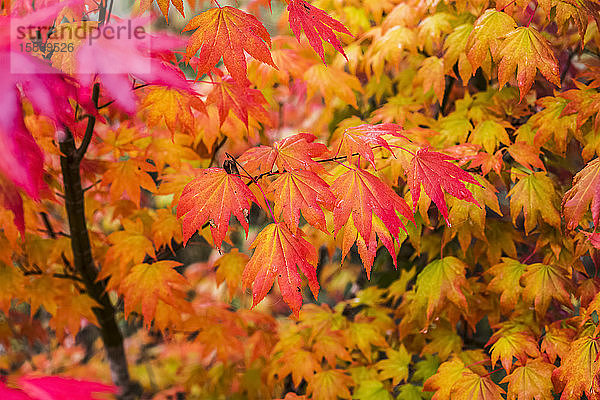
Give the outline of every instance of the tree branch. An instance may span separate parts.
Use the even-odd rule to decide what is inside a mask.
[[[74,268],[77,274],[81,276],[87,294],[99,304],[91,310],[96,315],[110,368],[113,381],[120,391],[119,399],[124,400],[132,400],[138,398],[141,393],[140,385],[131,380],[129,373],[123,342],[123,337],[116,322],[115,309],[106,291],[106,281],[97,281],[98,271],[93,259],[90,240],[85,217],[84,200],[84,194],[81,183],[80,168],[80,163],[84,153],[84,147],[76,148],[74,139],[69,129],[65,127],[65,139],[59,143],[61,154],[61,169],[63,178],[66,208],[71,238],[71,246],[73,254]],[[95,118],[90,118],[91,121],[95,122]]]
[[[80,146],[75,153],[74,161],[79,164],[83,158],[91,141],[93,134],[95,126],[96,118],[94,115],[87,115],[88,121],[85,132],[84,137]],[[93,103],[97,109],[98,108],[99,92],[99,83],[95,83],[93,87],[92,98]]]

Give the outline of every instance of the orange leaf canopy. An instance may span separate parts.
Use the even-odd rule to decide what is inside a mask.
[[[247,217],[252,202],[258,203],[253,193],[238,176],[228,174],[223,168],[209,168],[201,171],[199,176],[186,185],[182,193],[176,214],[179,218],[183,217],[183,239],[185,244],[197,230],[202,228],[203,224],[209,221],[211,225],[211,230],[216,248],[220,247],[226,233],[231,215],[236,217],[247,233],[249,228]]]
[[[309,242],[302,238],[304,234],[300,229],[294,234],[284,225],[280,223],[272,223],[264,228],[258,235],[250,247],[255,250],[243,273],[242,278],[244,288],[252,287],[253,295],[253,307],[257,305],[266,295],[272,287],[276,276],[284,300],[292,310],[297,317],[303,300],[300,291],[301,278],[297,270],[297,266],[308,279],[309,286],[316,299],[320,289],[316,274],[316,267],[318,260],[317,252]]]
[[[184,27],[183,31],[196,30],[191,36],[186,47],[186,59],[188,60],[200,49],[197,71],[198,77],[209,72],[223,56],[225,66],[231,75],[239,84],[248,82],[247,75],[247,66],[244,51],[256,59],[276,68],[271,57],[269,49],[271,42],[270,36],[264,26],[252,15],[230,6],[211,8],[195,17]]]

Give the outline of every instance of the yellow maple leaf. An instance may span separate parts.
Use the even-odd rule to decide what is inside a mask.
[[[516,69],[517,84],[519,88],[521,101],[533,84],[537,68],[546,79],[560,87],[559,68],[556,57],[554,55],[550,44],[534,27],[518,27],[505,35],[500,47],[499,55],[500,59],[498,67],[498,76],[499,86],[502,87],[512,78]]]

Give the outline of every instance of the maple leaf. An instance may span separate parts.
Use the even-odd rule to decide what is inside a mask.
[[[563,268],[557,265],[549,265],[537,263],[526,266],[527,270],[522,278],[524,285],[523,296],[524,300],[534,304],[534,307],[538,315],[545,315],[551,300],[553,298],[564,304],[570,304],[570,298],[569,289],[571,285],[569,281],[566,277],[567,273]]]
[[[423,185],[426,193],[436,205],[449,226],[450,224],[448,217],[448,211],[444,195],[443,190],[456,198],[467,201],[479,206],[473,195],[465,186],[463,182],[467,182],[480,186],[479,182],[473,178],[470,174],[448,161],[454,158],[441,153],[430,151],[429,148],[421,148],[416,153],[412,159],[408,176],[408,184],[411,190],[411,194],[413,202],[413,210],[417,208],[418,201],[420,197],[421,185]]]
[[[344,373],[343,370],[331,369],[330,370],[322,371],[315,374],[309,378],[307,388],[307,393],[312,399],[319,400],[337,400],[338,398],[349,399],[353,398],[350,392],[349,387],[353,386],[354,382],[352,378]]]
[[[334,233],[337,235],[344,225],[346,230],[355,228],[363,242],[362,249],[370,251],[371,257],[376,249],[374,232],[378,233],[381,240],[383,240],[391,254],[395,254],[392,241],[399,237],[401,227],[406,232],[405,227],[397,213],[414,222],[411,210],[404,200],[397,195],[390,187],[385,185],[379,178],[362,169],[349,169],[332,183],[331,189],[337,200],[334,210]],[[344,245],[342,258],[344,258],[356,236],[344,231]],[[364,263],[368,274],[373,260]],[[384,226],[382,227],[374,220],[376,216]],[[392,237],[386,240],[385,229]],[[352,217],[352,228],[349,222]],[[362,257],[364,261],[370,257]]]
[[[283,377],[290,375],[292,376],[292,381],[297,387],[304,380],[308,381],[314,377],[316,373],[320,372],[322,369],[312,353],[303,349],[298,349],[291,351],[286,351],[278,361],[281,363],[281,367],[277,371],[278,376]]]
[[[199,51],[199,62],[196,66],[196,72],[198,76],[208,73],[223,56],[223,62],[229,73],[239,85],[248,83],[247,74],[247,66],[244,51],[256,59],[275,68],[269,49],[271,45],[270,35],[257,18],[234,7],[224,6],[209,9],[191,19],[182,31],[196,30],[191,36],[186,47],[186,61]]]
[[[29,395],[18,389],[10,388],[6,386],[3,382],[0,382],[0,396],[2,396],[2,398],[13,400],[34,400]]]
[[[355,76],[347,73],[343,70],[334,67],[321,64],[315,64],[305,71],[301,78],[306,82],[307,101],[311,99],[315,93],[319,93],[323,98],[326,104],[331,104],[337,98],[343,102],[352,105],[354,108],[358,108],[355,91],[360,93],[364,93],[363,86]]]
[[[438,325],[432,330],[428,332],[429,336],[432,340],[424,346],[421,351],[421,355],[430,354],[437,354],[440,360],[447,360],[451,354],[459,353],[463,347],[463,340],[454,330],[450,323],[444,320],[440,320],[440,325]]]
[[[433,391],[435,392],[431,400],[449,400],[453,386],[462,376],[463,372],[466,371],[464,363],[458,358],[454,358],[441,364],[434,375],[425,380],[422,388],[426,391]]]
[[[537,100],[535,104],[545,108],[532,116],[529,121],[536,130],[533,142],[534,146],[543,146],[564,157],[566,151],[568,138],[569,134],[574,134],[577,130],[577,118],[581,113],[577,115],[569,113],[569,106],[566,92],[563,97],[546,96]]]
[[[371,146],[381,146],[392,152],[392,149],[389,144],[382,136],[388,134],[396,137],[405,138],[400,132],[403,132],[403,128],[399,125],[390,123],[372,125],[370,124],[364,124],[354,127],[348,128],[343,131],[337,146],[336,158],[340,153],[346,156],[347,160],[351,161],[353,153],[358,153],[359,157],[364,157],[376,170],[373,150]]]
[[[433,92],[439,104],[442,104],[444,95],[445,87],[444,60],[437,57],[433,56],[427,58],[422,62],[417,75],[422,84],[421,86],[424,94],[433,88]]]
[[[539,159],[540,149],[525,142],[517,142],[507,147],[508,151],[511,156],[516,161],[520,164],[534,172],[534,167],[546,171],[545,164]]]
[[[592,221],[596,228],[600,222],[600,158],[596,158],[590,162],[574,176],[572,188],[567,191],[564,196],[562,202],[562,213],[565,218],[567,229],[572,230],[578,226],[583,216],[591,205]]]
[[[545,334],[540,345],[541,351],[545,352],[550,362],[554,363],[559,356],[563,360],[568,352],[571,341],[572,341],[574,332],[568,328],[562,329],[555,323],[545,327]],[[560,325],[560,321],[558,321]]]
[[[195,120],[192,109],[200,111],[206,112],[205,106],[201,99],[194,94],[184,91],[162,87],[151,87],[144,95],[143,99],[140,105],[140,110],[144,110],[146,115],[146,122],[152,127],[158,125],[160,121],[164,121],[167,127],[173,135],[179,131],[185,131],[187,134],[193,132]]]
[[[526,269],[526,265],[522,264],[516,260],[503,257],[502,262],[491,267],[486,272],[494,276],[488,285],[488,290],[501,294],[500,299],[500,303],[503,310],[509,311],[514,309],[521,295],[523,288],[520,284],[520,280]]]
[[[456,382],[452,388],[452,399],[461,400],[504,400],[502,395],[506,392],[501,387],[494,383],[489,376],[481,376],[471,371],[467,370]]]
[[[307,278],[309,285],[315,299],[318,297],[320,287],[316,275],[316,267],[318,256],[313,246],[303,238],[304,234],[299,228],[294,234],[284,225],[280,223],[272,223],[263,228],[251,245],[255,250],[253,255],[247,264],[242,275],[243,286],[247,288],[251,287],[253,294],[253,308],[268,294],[277,276],[280,290],[284,300],[292,310],[297,317],[303,300],[300,291],[301,278],[297,270],[298,267]]]
[[[180,222],[170,209],[158,209],[156,212],[156,218],[152,224],[151,228],[152,240],[156,249],[160,249],[162,247],[168,247],[173,253],[172,240],[178,243],[182,242],[182,235]]]
[[[156,253],[152,241],[145,236],[143,222],[139,219],[132,221],[128,219],[123,219],[122,223],[124,230],[111,233],[107,238],[111,245],[108,250],[105,257],[105,261],[100,273],[101,278],[106,278],[110,275],[113,279],[122,280],[126,267],[131,263],[137,264],[142,262],[146,256],[156,257]]]
[[[318,361],[324,358],[331,368],[335,367],[339,359],[345,361],[351,361],[352,357],[347,349],[346,336],[345,332],[341,330],[326,330],[328,331],[318,335],[315,339],[312,349]]]
[[[175,7],[182,17],[185,17],[183,0],[156,0],[156,4],[157,3],[161,12],[164,16],[167,23],[168,21],[169,8],[171,4]],[[139,11],[140,15],[150,9],[153,0],[140,0]]]
[[[0,198],[2,206],[13,213],[13,222],[20,232],[22,237],[25,233],[25,223],[23,206],[23,202],[21,196],[13,182],[5,179],[0,173]]]
[[[321,41],[323,39],[329,43],[347,59],[346,55],[339,40],[334,33],[333,30],[352,36],[351,32],[341,23],[328,15],[325,11],[315,7],[303,0],[290,0],[287,9],[289,13],[289,21],[290,27],[299,42],[301,31],[304,30],[310,44],[320,57],[325,64],[324,50]]]
[[[274,165],[277,165],[279,172],[298,170],[307,170],[315,172],[320,172],[324,171],[324,167],[312,158],[328,155],[329,151],[325,145],[314,142],[316,138],[314,135],[306,133],[300,133],[295,135],[289,136],[274,143],[273,147],[265,146],[261,146],[249,149],[237,159],[239,160],[251,174],[271,172]]]
[[[224,281],[226,283],[230,301],[238,290],[239,292],[239,278],[242,274],[242,272],[249,259],[247,255],[239,252],[236,247],[229,252],[220,257],[214,264],[215,268],[217,268],[216,275],[216,279],[217,285],[221,285]]]
[[[67,48],[72,47],[73,51],[64,52],[56,51],[52,52],[50,59],[53,67],[71,75],[77,71],[77,49],[84,44],[86,38],[97,32],[98,25],[98,21],[75,21],[73,22],[61,23],[56,26],[56,31],[61,33],[57,35],[50,35],[46,43],[47,48],[54,48],[54,46],[62,47],[67,46]],[[83,29],[84,35],[79,34]]]
[[[360,382],[353,395],[353,398],[357,400],[392,400],[392,397],[389,392],[385,387],[382,382],[375,380],[366,380],[361,382]]]
[[[466,23],[453,28],[455,29],[448,35],[444,41],[444,64],[445,74],[446,74],[456,77],[456,76],[453,70],[454,65],[457,64],[459,75],[463,83],[467,83],[472,74],[473,70],[471,63],[469,62],[465,51],[468,39],[474,28],[472,24]]]
[[[415,296],[413,300],[415,304],[415,311],[420,312],[425,312],[426,321],[424,326],[428,325],[434,311],[439,311],[448,300],[464,310],[468,309],[466,298],[462,291],[467,285],[465,275],[466,264],[454,257],[446,257],[431,262],[418,274],[415,286],[416,290]]]
[[[491,357],[492,367],[494,367],[499,359],[508,375],[513,365],[513,357],[515,357],[523,364],[529,356],[534,358],[540,355],[537,344],[536,338],[530,333],[525,331],[501,330],[495,332],[486,344],[486,347],[492,345],[491,349]]]
[[[583,393],[590,399],[595,399],[600,391],[600,363],[598,359],[599,348],[598,339],[588,336],[584,336],[573,341],[565,358],[561,360],[561,365],[552,372],[552,381],[557,392],[562,393],[561,400],[571,400],[580,399]]]
[[[409,365],[411,361],[411,356],[407,351],[405,347],[401,344],[398,350],[390,349],[386,350],[387,359],[380,360],[375,365],[379,372],[380,379],[392,379],[392,384],[396,387],[399,383],[408,379],[409,369]]]
[[[230,110],[248,127],[248,115],[267,125],[272,125],[271,118],[263,106],[268,104],[261,91],[235,81],[229,76],[225,76],[213,84],[213,88],[209,93],[207,97],[207,102],[216,104],[219,110],[219,117],[220,123],[222,126]]]
[[[173,269],[183,264],[178,262],[169,260],[163,260],[150,264],[142,263],[134,266],[121,283],[120,290],[123,294],[124,300],[124,311],[127,316],[134,310],[136,306],[141,305],[141,311],[144,318],[145,325],[149,327],[155,314],[158,301],[160,300],[182,311],[191,311],[189,303],[185,301],[185,289],[189,286],[187,281],[183,276]]]
[[[533,84],[535,77],[537,68],[546,79],[560,87],[559,69],[558,63],[551,49],[550,44],[534,27],[519,27],[504,36],[499,53],[500,61],[498,67],[498,79],[500,87],[503,87],[513,75],[516,69],[517,75],[517,82],[520,93],[521,101]]]
[[[55,376],[34,377],[30,376],[24,376],[18,379],[18,384],[22,391],[28,395],[22,398],[24,399],[63,400],[69,400],[75,398],[83,400],[98,400],[97,393],[116,393],[118,389],[114,386],[91,381]],[[0,383],[0,391],[5,384]],[[15,397],[16,400],[20,397]],[[13,399],[13,397],[8,398]]]
[[[481,122],[477,124],[470,137],[469,142],[474,144],[481,145],[486,152],[493,155],[500,143],[507,145],[510,145],[510,140],[507,133],[506,128],[512,128],[511,125],[503,121],[495,121],[490,119]]]
[[[101,185],[106,186],[110,185],[110,196],[112,201],[116,201],[125,193],[139,208],[141,199],[141,187],[151,192],[156,192],[156,185],[149,173],[156,171],[155,167],[146,161],[130,158],[130,159],[111,164],[103,176]]]
[[[518,181],[511,189],[508,194],[510,198],[510,208],[513,224],[516,224],[516,219],[523,210],[525,234],[527,234],[532,231],[541,220],[555,227],[560,227],[560,215],[554,205],[559,201],[552,181],[545,172],[536,172],[526,176]]]
[[[491,73],[491,66],[492,58],[496,59],[498,55],[502,37],[516,27],[514,19],[507,13],[493,9],[487,9],[475,22],[466,44],[467,57],[472,67],[473,74],[480,66],[484,73],[489,77]]]
[[[220,248],[228,227],[231,214],[233,214],[244,228],[247,234],[249,227],[247,218],[252,201],[258,204],[255,196],[239,177],[228,173],[222,168],[211,168],[200,171],[198,176],[186,185],[181,195],[177,209],[177,218],[183,218],[183,239],[185,244],[194,233],[201,228],[208,220],[211,224],[211,231],[216,248]]]
[[[500,383],[504,383],[508,382],[508,387],[507,400],[550,400],[555,398],[552,394],[553,385],[551,380],[551,376],[555,366],[539,359],[529,360],[526,365],[518,366],[511,374],[506,376]]]
[[[269,186],[269,192],[274,192],[275,196],[274,203],[274,211],[276,219],[283,214],[283,220],[288,226],[292,232],[295,232],[298,226],[300,215],[300,210],[308,223],[326,232],[326,223],[325,216],[321,208],[322,206],[331,211],[336,203],[336,198],[329,188],[326,182],[313,172],[308,170],[293,170],[284,172]]]

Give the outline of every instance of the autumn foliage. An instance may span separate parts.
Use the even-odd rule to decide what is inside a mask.
[[[600,399],[600,3],[595,0],[451,0],[223,1],[139,0],[130,5],[112,0],[16,1],[0,2],[0,399],[14,400],[121,399],[378,399],[489,400]]]

